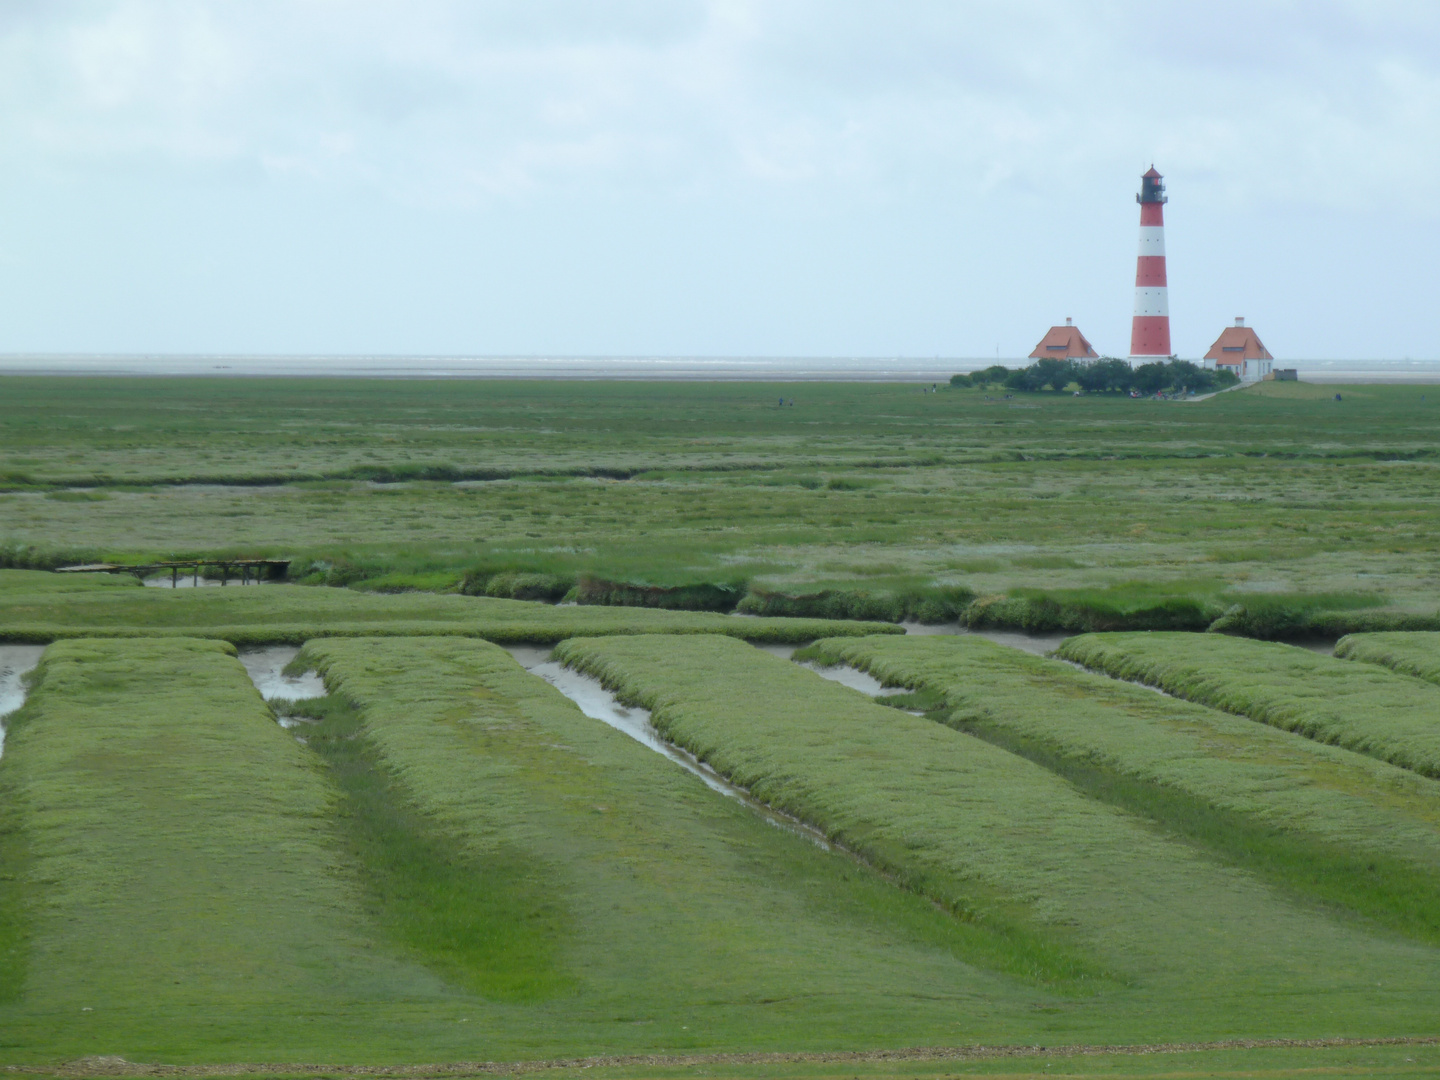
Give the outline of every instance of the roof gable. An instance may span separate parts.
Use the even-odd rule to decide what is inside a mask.
[[[1097,358],[1098,355],[1083,334],[1074,325],[1052,326],[1028,358],[1084,359]]]
[[[1226,328],[1205,355],[1204,359],[1228,363],[1239,363],[1244,360],[1274,359],[1257,336],[1253,328],[1238,326]]]

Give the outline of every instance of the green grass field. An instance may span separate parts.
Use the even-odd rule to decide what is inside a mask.
[[[1356,971],[1393,948],[1427,964],[1435,949],[1402,943],[1307,905],[1287,903],[1252,878],[1224,867],[1117,809],[1088,798],[1048,770],[966,734],[883,706],[800,667],[724,638],[639,637],[570,640],[556,650],[566,662],[594,673],[625,696],[652,708],[657,729],[772,805],[797,815],[1000,941],[987,963],[1087,997],[1106,999],[1117,1018],[1131,993],[1150,1000],[1150,1031],[1178,1031],[1205,1012],[1226,1029],[1320,1020],[1338,984],[1303,1005],[1322,969]],[[1178,1013],[1160,1003],[1166,998],[1187,1003]]]
[[[318,636],[447,635],[478,637],[505,643],[552,644],[569,636],[640,632],[728,634],[758,642],[798,644],[828,634],[901,632],[887,624],[788,618],[738,618],[709,613],[623,607],[560,606],[495,598],[411,593],[392,595],[281,585],[222,588],[170,589],[142,588],[132,578],[95,574],[60,575],[38,571],[0,570],[0,642],[42,643],[75,637],[151,637],[171,635],[217,638],[236,644],[302,643]]]
[[[1440,633],[1428,632],[1382,632],[1348,635],[1337,643],[1334,655],[1340,658],[1381,665],[1399,673],[1416,677],[1434,683],[1440,683]]]
[[[1019,1038],[1038,1010],[1068,1014],[1068,999],[969,965],[966,927],[849,859],[775,827],[638,744],[588,717],[492,644],[451,638],[314,642],[308,655],[325,670],[336,696],[291,706],[308,748],[277,725],[224,644],[194,640],[70,641],[48,649],[32,697],[14,723],[0,775],[4,799],[0,1047],[7,1062],[43,1063],[99,1054],[144,1061],[403,1061],[547,1058],[584,1054],[882,1047]],[[1077,1032],[1106,1030],[1105,1016],[1092,1009],[1068,1021]]]
[[[329,717],[308,736],[333,770],[352,810],[344,814],[358,857],[378,886],[379,922],[481,996],[527,1005],[528,1018],[509,1010],[482,1045],[486,1053],[531,1054],[906,1045],[981,1030],[973,1010],[992,1012],[1004,1026],[1057,999],[1041,990],[985,973],[968,963],[964,926],[849,859],[776,827],[642,745],[579,712],[571,702],[493,645],[447,638],[311,642],[303,652],[353,714],[336,717],[333,704],[297,703],[295,710]],[[419,824],[385,835],[384,822],[399,812]],[[417,852],[416,833],[446,847]],[[492,1009],[477,1001],[476,1021]]]
[[[961,598],[982,597],[981,622],[1052,630],[1203,629],[1213,621],[1266,637],[1439,627],[1434,419],[1439,407],[1408,387],[1352,387],[1338,404],[1324,387],[1271,383],[1193,404],[1040,394],[990,401],[981,390],[922,394],[913,386],[298,380],[6,379],[0,422],[0,548],[12,566],[46,566],[69,560],[246,555],[294,558],[293,573],[309,580],[393,589],[465,587],[507,596],[560,595],[583,582],[592,599],[718,607],[744,601],[754,613],[813,614],[841,611],[951,619]]]
[[[278,727],[226,644],[185,640],[59,643],[46,650],[31,699],[10,721],[0,776],[6,874],[0,885],[4,928],[0,1053],[10,1062],[38,1062],[102,1052],[182,1061],[246,1051],[263,1056],[286,1043],[314,1054],[335,1039],[364,1037],[351,1012],[384,1001],[401,1010],[413,999],[444,1002],[444,986],[405,958],[373,950],[359,892],[340,869],[330,830],[335,797],[312,756]]]
[[[1057,652],[1061,657],[1121,679],[1145,682],[1175,695],[1395,764],[1432,778],[1440,778],[1440,689],[1419,679],[1326,656],[1294,646],[1213,635],[1144,633],[1087,635],[1067,640]]]
[[[652,1077],[1436,1075],[1436,1046],[1333,1044],[1334,1039],[1440,1036],[1440,826],[1427,773],[1440,778],[1440,669],[1428,631],[1440,631],[1437,410],[1415,387],[1266,384],[1191,403],[890,385],[263,379],[6,379],[0,397],[0,643],[49,645],[0,756],[0,1065],[15,1075],[161,1075],[110,1059],[299,1076],[487,1073],[486,1062],[547,1061],[543,1073]],[[498,644],[547,646],[654,710],[657,727],[760,796],[841,840],[853,853],[827,850],[771,823],[577,708],[506,655]],[[170,591],[104,575],[52,575],[57,564],[249,557],[290,559],[286,582]],[[1161,681],[1190,703],[978,641],[901,636],[907,621],[1087,635],[1064,652],[1122,679]],[[303,645],[301,663],[324,668],[332,693],[314,701],[262,703],[231,646]],[[814,656],[862,665],[914,689],[882,705],[760,649],[817,640]],[[1340,637],[1339,659],[1261,642]],[[1254,1040],[1331,1040],[1325,1045],[1236,1045]]]
[[[1342,907],[1421,940],[1440,945],[1440,789],[1412,772],[1223,713],[972,637],[904,637],[823,640],[796,656],[830,664],[848,664],[915,693],[881,699],[895,707],[928,708],[930,716],[1046,766],[1094,798],[1156,821],[1168,831],[1294,895]]]

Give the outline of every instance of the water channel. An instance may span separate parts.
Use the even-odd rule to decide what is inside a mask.
[[[577,705],[585,715],[608,724],[700,778],[712,790],[741,802],[772,824],[800,834],[828,849],[833,846],[819,831],[754,799],[745,789],[733,784],[688,752],[664,740],[651,724],[649,710],[622,705],[598,680],[550,661],[552,646],[507,646],[507,651],[528,671],[544,679]],[[265,699],[297,700],[324,696],[326,692],[322,679],[314,672],[288,676],[282,672],[294,659],[300,650],[293,646],[272,646],[240,650],[238,657],[256,688]],[[283,728],[292,728],[305,721],[283,716],[278,721]]]
[[[144,587],[167,588],[220,587],[224,586],[247,587],[268,583],[264,581],[252,579],[243,583],[239,577],[231,577],[228,581],[216,578],[201,576],[197,579],[194,574],[182,572],[173,578],[168,574],[159,574],[141,579]]]
[[[294,646],[267,646],[238,650],[238,658],[261,696],[266,699],[280,699],[290,701],[323,697],[327,691],[320,676],[312,671],[297,675],[286,675],[283,670],[298,656],[299,648]],[[282,728],[291,729],[306,721],[297,718],[282,716],[277,721]]]
[[[576,704],[581,712],[618,730],[691,773],[716,792],[741,802],[772,824],[800,834],[827,848],[833,847],[821,832],[764,804],[683,749],[665,740],[653,726],[648,709],[624,705],[596,679],[553,662],[551,646],[513,645],[505,648],[525,670],[545,680]],[[295,676],[282,673],[300,651],[292,645],[243,649],[237,655],[258,691],[267,699],[295,700],[325,696],[323,680],[314,671]],[[25,691],[20,677],[38,662],[43,646],[0,646],[0,717],[22,704]],[[904,624],[907,634],[973,634],[1000,645],[1043,656],[1053,651],[1067,635],[1037,635],[1000,631],[972,631],[953,625],[931,626]],[[804,663],[814,673],[871,697],[902,693],[905,689],[884,687],[874,676],[847,665],[828,667]],[[782,659],[791,660],[798,645],[759,644],[755,647]],[[290,729],[301,721],[282,717],[280,724]],[[0,729],[0,752],[3,752],[3,729]]]
[[[237,656],[262,697],[298,700],[324,696],[326,691],[323,681],[319,675],[312,671],[296,676],[286,675],[282,672],[295,658],[299,651],[298,647],[282,645],[240,649]]]
[[[36,667],[45,648],[41,645],[0,645],[0,757],[4,753],[5,730],[4,721],[9,714],[20,708],[24,702],[27,689],[24,682],[24,676]]]
[[[599,720],[629,736],[695,775],[714,791],[743,803],[771,824],[799,834],[828,849],[834,847],[820,831],[755,799],[746,789],[732,783],[682,748],[668,742],[652,727],[650,711],[640,707],[623,705],[595,678],[565,667],[550,659],[551,646],[506,646],[508,652],[529,672],[544,679],[577,705],[586,716]]]

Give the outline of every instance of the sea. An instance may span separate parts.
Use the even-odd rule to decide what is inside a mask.
[[[503,356],[217,355],[140,354],[110,355],[0,354],[0,374],[35,374],[81,376],[186,376],[351,377],[443,379],[503,378],[734,381],[807,381],[943,383],[952,376],[1000,363],[1010,367],[1024,367],[1029,361],[1021,358],[905,357]],[[1440,383],[1440,360],[1286,360],[1275,361],[1277,367],[1296,369],[1300,380],[1321,383]]]

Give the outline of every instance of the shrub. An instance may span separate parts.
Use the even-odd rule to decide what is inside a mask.
[[[1003,385],[1011,373],[1010,369],[996,363],[980,371],[971,373],[970,378],[974,386],[982,386],[996,384]]]
[[[1134,380],[1134,370],[1129,363],[1121,359],[1103,357],[1092,362],[1076,365],[1074,380],[1085,393],[1128,392],[1132,387]]]

